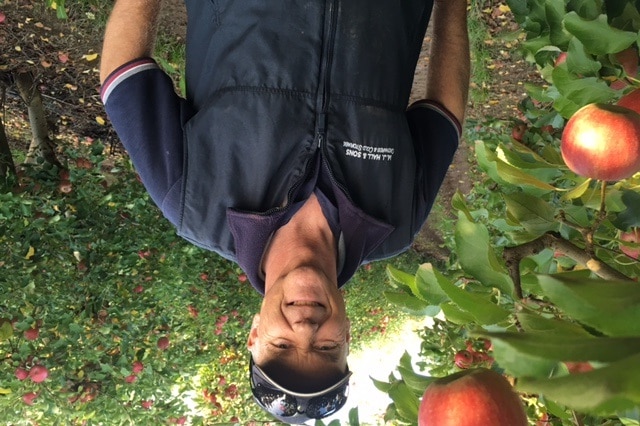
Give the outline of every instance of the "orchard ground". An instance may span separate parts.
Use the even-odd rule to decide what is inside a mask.
[[[89,5],[68,12],[82,15],[79,20],[59,21],[51,11],[30,0],[5,0],[0,6],[5,18],[0,25],[0,45],[7,47],[0,53],[0,72],[21,68],[33,70],[43,95],[52,133],[60,145],[71,144],[79,138],[101,140],[119,153],[119,143],[107,120],[98,96],[99,84],[97,71],[104,19]],[[508,10],[500,1],[473,2],[473,16],[482,18],[483,25],[476,27],[471,95],[468,109],[465,135],[470,135],[468,129],[492,121],[508,128],[516,124],[518,117],[517,105],[524,95],[523,82],[538,81],[536,71],[523,60],[517,50],[517,29]],[[368,376],[385,380],[404,351],[415,353],[421,340],[413,331],[422,321],[413,320],[397,327],[398,333],[386,333],[352,354],[350,364],[354,372],[350,405],[358,406],[362,423],[378,422],[388,402],[387,394],[375,390]],[[446,262],[450,255],[438,230],[450,223],[449,204],[456,190],[466,195],[478,181],[471,140],[463,140],[442,188],[434,211],[412,248],[421,259],[437,262]],[[178,47],[185,38],[186,18],[181,0],[167,0],[164,5],[160,38],[164,66],[174,67],[175,77],[179,77],[178,64],[172,62],[179,56]],[[23,106],[14,93],[9,91],[3,116],[9,139],[14,152],[26,151],[28,144],[28,124]],[[425,86],[430,37],[428,33],[416,72],[411,100],[420,98]],[[344,409],[339,418],[344,418],[348,410]]]

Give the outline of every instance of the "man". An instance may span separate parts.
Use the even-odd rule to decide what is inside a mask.
[[[469,59],[465,0],[241,0],[187,0],[186,100],[175,95],[172,83],[151,59],[161,0],[117,0],[106,29],[101,66],[102,98],[108,114],[151,197],[184,239],[239,263],[264,300],[247,339],[251,357],[251,383],[256,402],[279,419],[292,423],[328,416],[345,403],[349,374],[347,363],[349,325],[340,289],[363,263],[393,256],[406,250],[424,222],[457,146],[465,109],[469,76]],[[407,107],[415,66],[433,8],[433,35],[425,100]]]

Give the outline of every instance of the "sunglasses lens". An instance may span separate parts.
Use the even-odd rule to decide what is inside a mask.
[[[306,412],[309,417],[318,419],[323,418],[332,414],[339,410],[345,403],[347,399],[348,386],[345,386],[332,393],[318,397],[312,399],[307,406]]]
[[[282,392],[265,387],[260,384],[258,384],[253,390],[254,395],[258,401],[268,412],[278,416],[288,417],[296,414],[297,410],[296,400],[294,397],[287,395]]]

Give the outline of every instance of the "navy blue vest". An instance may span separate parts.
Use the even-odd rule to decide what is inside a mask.
[[[385,230],[385,241],[377,241],[368,253],[360,253],[361,260],[372,260],[395,255],[408,247],[425,220],[445,172],[431,180],[417,159],[425,156],[424,148],[414,145],[415,132],[408,124],[406,110],[417,60],[431,12],[433,0],[187,0],[188,23],[186,80],[187,96],[194,114],[185,123],[185,151],[183,209],[178,231],[181,236],[201,247],[216,251],[229,259],[236,260],[236,252],[228,218],[244,213],[266,216],[276,214],[290,202],[292,194],[306,179],[316,153],[320,153],[335,188],[340,192],[338,209],[361,225],[359,232],[370,226]],[[455,146],[442,157],[450,159]]]

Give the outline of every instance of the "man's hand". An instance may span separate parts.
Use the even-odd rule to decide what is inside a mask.
[[[117,0],[106,27],[100,67],[100,82],[103,83],[110,73],[125,63],[138,58],[151,56],[155,43],[161,0]]]
[[[470,72],[469,43],[467,24],[467,0],[435,0],[432,20],[433,24],[433,36],[431,44],[427,81],[427,98],[438,102],[450,111],[462,123],[464,117],[468,95]]]

